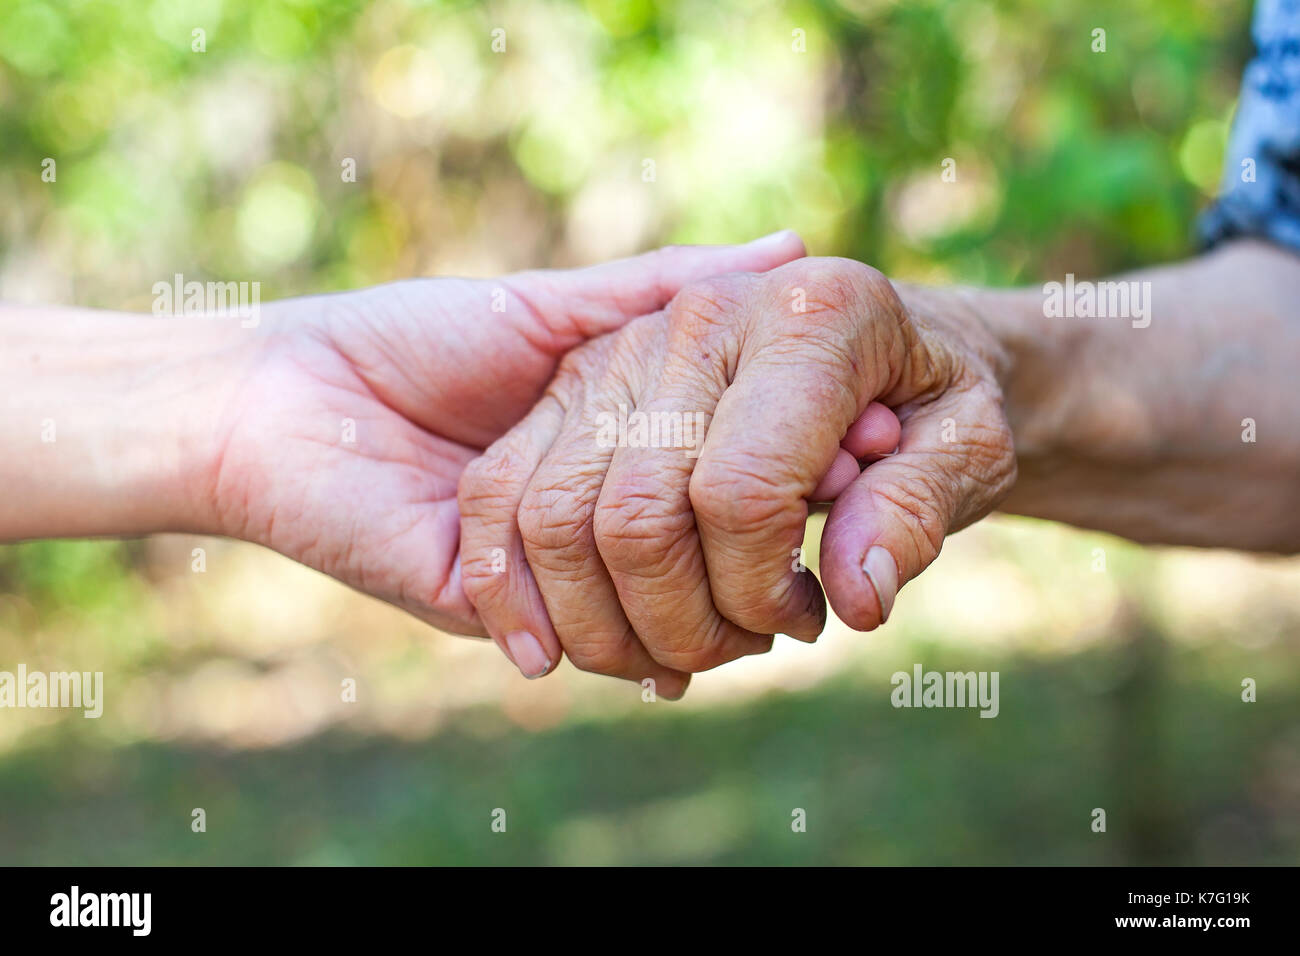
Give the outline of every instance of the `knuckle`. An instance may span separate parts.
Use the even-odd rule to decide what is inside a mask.
[[[563,403],[563,396],[581,383],[583,379],[591,370],[594,364],[594,356],[589,354],[584,347],[580,346],[565,353],[557,363],[552,382],[547,391]]]
[[[489,548],[488,552],[472,553],[462,553],[461,571],[462,585],[466,595],[475,607],[494,603],[505,596],[509,576],[501,569],[501,565],[494,561]]]
[[[788,506],[784,490],[756,462],[736,457],[713,457],[699,461],[690,480],[690,498],[693,511],[697,517],[712,526],[723,530],[740,532],[756,529],[782,516]]]
[[[620,676],[626,669],[628,661],[628,654],[622,642],[603,639],[571,640],[565,644],[565,654],[573,665],[581,671],[609,676]]]
[[[710,670],[734,659],[715,649],[701,647],[684,650],[661,650],[656,653],[652,653],[657,663],[669,668],[687,673],[698,673]]]
[[[620,335],[594,338],[572,348],[561,356],[556,365],[553,377],[545,392],[546,400],[554,401],[560,409],[567,409],[584,394],[590,383],[603,375],[616,344],[624,336]]]
[[[1001,391],[993,383],[981,382],[971,389],[976,414],[973,423],[966,428],[959,467],[964,479],[967,493],[963,498],[963,505],[955,517],[955,524],[961,527],[985,515],[998,505],[1014,486],[1018,475],[1018,465],[1012,433],[1004,414]]]
[[[524,455],[502,439],[465,467],[458,484],[458,501],[463,513],[479,514],[512,497],[516,490],[527,480],[530,473],[530,466]]]
[[[836,265],[834,272],[836,287],[847,299],[851,305],[858,305],[865,299],[872,302],[877,302],[883,299],[891,301],[895,299],[894,287],[887,277],[880,271],[862,262],[850,259],[841,258],[833,260]]]
[[[967,458],[965,470],[982,484],[1002,484],[1015,477],[1016,471],[1016,458],[1011,434],[1005,421],[996,420],[973,426],[969,429],[970,436],[965,449]]]
[[[946,523],[942,515],[944,509],[939,504],[949,497],[950,492],[936,480],[919,471],[913,470],[889,483],[873,489],[872,494],[901,516],[907,519],[904,524],[912,538],[923,566],[928,564],[938,555],[947,532]]]
[[[745,585],[742,593],[731,596],[719,597],[719,608],[729,619],[739,626],[758,633],[779,631],[807,609],[797,606],[797,595],[792,594],[789,581],[751,581]]]
[[[970,422],[965,435],[966,442],[976,454],[996,458],[1014,458],[1014,440],[1006,417],[1004,396],[1002,390],[989,374],[967,375],[965,380],[959,382],[953,387],[964,391],[967,411],[965,416]]]
[[[593,527],[597,548],[603,560],[614,569],[641,568],[648,557],[668,551],[667,544],[679,536],[684,521],[690,521],[689,509],[675,509],[661,497],[662,484],[643,478],[636,477],[621,480],[617,492],[603,494],[595,508]]]
[[[587,523],[588,510],[583,500],[562,487],[541,483],[530,485],[525,491],[518,510],[517,521],[526,551],[531,561],[535,555],[540,558],[549,553],[569,548],[582,539]]]
[[[810,258],[792,263],[791,275],[783,280],[788,285],[793,284],[803,288],[808,312],[859,313],[870,305],[893,301],[895,297],[893,286],[884,275],[872,267],[858,261],[844,258]]]
[[[728,323],[737,313],[741,303],[741,284],[736,281],[737,277],[719,276],[692,282],[681,289],[673,299],[668,308],[670,320],[675,326],[701,332]]]
[[[725,663],[732,658],[727,657],[712,636],[717,627],[709,629],[709,633],[693,632],[678,636],[674,641],[651,641],[642,636],[642,642],[653,659],[662,666],[688,673],[696,673],[711,669]]]
[[[718,617],[707,633],[692,635],[691,639],[674,646],[647,647],[652,657],[663,666],[687,673],[698,673],[710,670],[754,652],[752,648],[740,647],[728,647],[718,637],[722,622]]]

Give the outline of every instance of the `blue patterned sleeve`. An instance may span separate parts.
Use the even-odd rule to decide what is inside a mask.
[[[1208,246],[1239,235],[1261,237],[1300,251],[1300,0],[1258,0],[1252,31],[1257,53],[1245,69],[1220,195],[1203,215],[1199,224],[1200,239]]]

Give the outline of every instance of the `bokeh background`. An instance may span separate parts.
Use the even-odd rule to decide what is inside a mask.
[[[833,623],[816,647],[782,641],[772,653],[699,676],[684,703],[642,703],[638,689],[571,670],[526,683],[492,647],[447,637],[278,556],[245,544],[178,536],[127,542],[40,542],[0,548],[0,670],[103,670],[108,704],[99,721],[68,711],[0,710],[0,863],[1298,863],[1300,852],[1300,562],[1149,548],[1028,520],[994,518],[951,539],[936,565],[904,591],[888,626],[864,637]],[[171,277],[261,281],[263,299],[431,274],[487,275],[526,267],[587,263],[669,242],[735,242],[785,226],[800,230],[815,253],[856,256],[904,279],[1010,284],[1131,267],[1191,254],[1194,218],[1215,190],[1241,69],[1250,51],[1246,0],[1013,0],[1009,2],[653,0],[491,3],[307,0],[0,1],[0,297],[147,311],[153,282]],[[919,661],[929,670],[999,670],[1002,714],[892,709],[890,675]],[[191,571],[191,548],[207,547],[207,572]],[[1244,677],[1258,680],[1258,703],[1241,702]],[[206,809],[207,833],[190,832],[194,807]],[[1094,807],[1107,809],[1107,833],[1091,832]],[[343,679],[358,680],[358,702],[341,701]],[[490,831],[493,809],[507,810],[507,833]],[[807,811],[807,833],[791,832],[793,809]],[[43,159],[56,159],[57,181],[41,181]],[[1106,29],[1106,53],[1092,52],[1093,29]],[[957,182],[941,182],[943,160],[955,160]]]

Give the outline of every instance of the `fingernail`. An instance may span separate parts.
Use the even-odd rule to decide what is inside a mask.
[[[863,563],[863,570],[875,590],[881,609],[881,624],[886,621],[892,609],[898,588],[898,572],[896,563],[887,549],[882,546],[877,545],[870,548]]]
[[[537,638],[527,631],[516,631],[506,635],[505,642],[522,674],[530,680],[544,676],[551,668],[551,661]]]
[[[752,247],[763,245],[776,245],[786,240],[793,233],[788,229],[783,229],[751,241],[748,245]]]

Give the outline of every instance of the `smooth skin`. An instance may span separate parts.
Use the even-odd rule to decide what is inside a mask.
[[[898,453],[869,463],[837,496],[823,532],[820,563],[826,595],[840,619],[869,631],[887,619],[898,589],[934,561],[946,536],[996,509],[1109,531],[1137,541],[1290,553],[1300,550],[1300,258],[1266,244],[1243,240],[1184,263],[1119,277],[1151,284],[1151,324],[1141,329],[1125,318],[1047,318],[1042,290],[928,289],[895,282],[851,259],[801,259],[761,275],[725,275],[688,286],[662,311],[570,352],[535,409],[465,470],[460,485],[464,587],[491,631],[502,633],[526,677],[552,672],[564,653],[581,669],[640,681],[652,678],[662,696],[680,696],[691,674],[768,648],[776,632],[813,640],[824,624],[825,604],[817,580],[790,559],[803,537],[809,499],[871,403],[884,403],[902,423]],[[698,459],[677,448],[601,447],[596,423],[621,403],[641,411],[704,412],[712,419]],[[524,557],[505,575],[488,573],[482,555],[493,546]],[[807,311],[791,309],[802,293]]]

